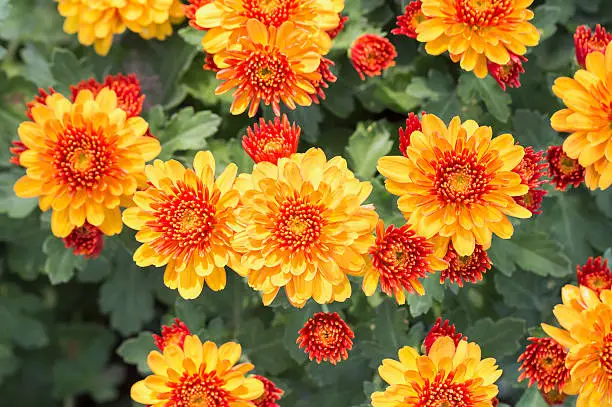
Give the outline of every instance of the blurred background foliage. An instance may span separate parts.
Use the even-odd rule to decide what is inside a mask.
[[[235,161],[242,171],[250,171],[253,163],[241,148],[239,138],[252,122],[245,116],[229,115],[230,96],[214,97],[217,82],[212,72],[202,70],[204,55],[198,48],[200,34],[184,24],[165,42],[145,41],[129,33],[117,39],[108,57],[101,58],[61,31],[62,21],[50,0],[0,0],[0,264],[0,407],[61,406],[130,407],[129,387],[148,371],[144,357],[154,347],[150,333],[179,316],[200,337],[217,341],[238,340],[259,374],[268,376],[286,391],[281,406],[361,407],[369,405],[370,392],[383,388],[375,368],[404,345],[418,346],[438,315],[453,321],[459,330],[482,346],[484,356],[496,358],[505,372],[499,383],[502,403],[522,407],[547,406],[536,391],[517,381],[517,358],[529,335],[539,335],[539,322],[552,320],[552,306],[560,301],[560,286],[575,280],[575,266],[598,254],[611,258],[612,190],[592,193],[582,187],[562,193],[550,188],[543,205],[543,213],[521,223],[511,241],[495,240],[489,254],[495,266],[479,284],[440,286],[436,276],[425,280],[426,296],[411,296],[406,306],[399,307],[383,294],[365,298],[356,280],[351,300],[328,307],[344,316],[356,333],[355,344],[348,360],[336,366],[311,364],[295,343],[298,329],[321,306],[311,303],[301,310],[294,309],[280,296],[271,307],[264,307],[258,295],[232,273],[226,289],[218,294],[206,289],[199,299],[187,302],[162,284],[162,270],[138,268],[130,258],[137,244],[130,229],[107,241],[100,257],[92,261],[77,257],[50,233],[48,213],[41,215],[36,200],[17,199],[11,187],[23,170],[9,164],[9,145],[25,115],[25,102],[33,98],[38,87],[52,87],[66,94],[69,85],[91,77],[101,80],[108,74],[136,72],[146,95],[144,115],[163,146],[161,159],[175,158],[189,163],[197,150],[210,149],[222,165]],[[318,145],[330,156],[344,155],[359,178],[375,184],[371,200],[386,223],[404,224],[393,197],[384,190],[383,181],[375,170],[378,157],[398,153],[397,131],[409,111],[426,110],[448,121],[454,114],[493,127],[495,133],[511,132],[522,145],[542,149],[562,142],[562,136],[550,129],[549,118],[561,105],[550,89],[554,78],[571,75],[576,68],[572,36],[577,25],[612,24],[612,2],[605,0],[550,0],[534,2],[535,24],[542,33],[542,42],[529,53],[521,88],[503,92],[491,77],[480,81],[445,58],[428,56],[414,39],[389,35],[399,54],[397,65],[382,76],[361,82],[347,57],[347,48],[362,33],[388,33],[407,0],[347,0],[345,13],[351,18],[329,53],[339,80],[327,90],[327,99],[320,104],[286,113],[304,129],[299,151]]]

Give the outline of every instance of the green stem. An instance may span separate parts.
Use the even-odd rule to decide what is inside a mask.
[[[328,313],[330,312],[327,304],[322,304],[321,307],[323,312]]]

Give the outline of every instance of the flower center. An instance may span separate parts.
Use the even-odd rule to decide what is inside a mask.
[[[293,79],[294,74],[286,56],[278,52],[253,51],[248,57],[244,63],[245,76],[259,96],[263,98],[270,98],[282,90],[285,85]]]
[[[505,17],[509,16],[513,10],[513,4],[514,0],[456,0],[455,2],[458,20],[474,28],[493,26],[499,25]]]
[[[589,288],[593,289],[602,290],[611,288],[612,282],[608,274],[604,272],[599,272],[586,275],[586,284]]]
[[[469,407],[473,405],[468,387],[469,381],[464,383],[459,383],[453,382],[454,375],[450,375],[445,380],[440,372],[433,382],[426,381],[422,388],[416,390],[419,396],[418,407]]]
[[[608,333],[604,338],[603,345],[600,355],[600,361],[601,365],[609,377],[612,377],[612,333]]]
[[[289,20],[296,10],[300,2],[293,0],[243,0],[243,7],[245,11],[241,14],[248,18],[253,18],[258,20],[267,26],[273,26],[278,28],[281,24]]]
[[[476,157],[472,154],[463,154],[459,156],[450,156],[440,161],[440,164],[437,170],[434,186],[437,191],[439,199],[446,203],[452,203],[467,204],[478,203],[489,189],[488,184],[490,176],[486,174],[485,167],[476,163]]]
[[[563,174],[567,175],[570,174],[578,169],[578,161],[570,158],[564,153],[562,153],[559,163],[560,170]]]
[[[282,151],[284,145],[281,140],[268,140],[264,145],[262,150],[266,153],[273,153]]]
[[[168,404],[174,407],[230,407],[231,395],[222,388],[224,381],[217,377],[214,372],[206,374],[194,374],[190,375],[186,373],[180,378],[178,383],[169,382],[168,384],[172,389],[170,393],[170,401]]]
[[[321,206],[311,204],[300,198],[296,199],[294,198],[286,201],[282,204],[275,223],[275,234],[278,241],[285,247],[294,250],[309,250],[312,246],[318,242],[321,230],[325,223],[322,215],[323,209]]]
[[[315,330],[314,335],[318,340],[319,344],[325,347],[329,347],[334,345],[338,341],[337,336],[337,331],[327,326],[318,326]]]

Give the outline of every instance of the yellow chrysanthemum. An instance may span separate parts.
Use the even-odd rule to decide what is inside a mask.
[[[498,388],[494,383],[502,374],[493,358],[481,359],[481,351],[479,345],[462,340],[456,345],[451,337],[442,336],[435,341],[427,355],[420,356],[416,350],[410,347],[404,347],[398,352],[399,360],[385,359],[378,370],[380,375],[389,385],[384,392],[373,392],[372,397],[372,407],[439,407],[443,406],[456,407],[491,407],[493,398],[498,394]]]
[[[569,349],[566,361],[566,366],[570,371],[570,382],[564,386],[563,392],[567,394],[578,394],[576,407],[592,407],[612,405],[612,290],[602,290],[600,295],[584,286],[577,287],[572,285],[565,285],[562,290],[562,304],[556,305],[553,312],[558,322],[564,329],[557,328],[546,324],[541,324],[544,331],[561,345]]]
[[[195,334],[186,337],[182,348],[174,344],[166,345],[162,353],[155,350],[148,355],[147,363],[153,374],[134,384],[131,389],[131,396],[134,401],[154,407],[215,406],[242,407],[255,407],[254,401],[264,393],[263,383],[255,378],[246,378],[245,375],[255,367],[250,363],[237,364],[241,354],[241,345],[229,341],[218,348],[215,343],[208,341],[203,344]]]
[[[534,0],[422,0],[422,13],[427,17],[416,27],[417,40],[426,43],[425,50],[432,55],[439,55],[447,51],[454,62],[460,62],[460,66],[467,71],[473,71],[477,77],[484,78],[487,74],[487,60],[499,65],[506,65],[510,60],[510,53],[523,56],[526,52],[526,46],[535,46],[539,41],[539,32],[529,21],[535,16],[528,8]]]
[[[427,114],[422,117],[422,130],[411,133],[410,143],[405,156],[382,157],[378,163],[378,171],[387,178],[385,184],[388,191],[399,196],[398,207],[418,234],[428,239],[435,238],[438,244],[437,257],[444,257],[450,240],[459,256],[468,256],[474,253],[476,242],[488,250],[493,233],[506,240],[513,235],[513,227],[507,216],[530,218],[531,212],[517,204],[512,197],[524,195],[528,190],[528,186],[521,184],[521,177],[511,170],[521,161],[525,150],[516,144],[511,134],[504,134],[492,139],[491,127],[480,126],[471,119],[462,123],[459,117],[454,117],[448,127],[435,115]]]
[[[54,235],[62,238],[68,236],[74,228],[82,227],[86,222],[101,229],[106,235],[118,234],[122,228],[120,204],[125,205],[137,189],[137,179],[143,173],[146,162],[156,157],[162,151],[158,139],[144,136],[149,126],[141,117],[127,118],[125,111],[118,107],[116,93],[108,88],[103,88],[95,98],[90,90],[80,91],[73,104],[58,92],[46,98],[46,105],[37,104],[30,110],[34,121],[22,123],[18,129],[19,137],[28,149],[20,155],[20,164],[26,168],[26,175],[19,179],[13,187],[17,196],[25,198],[39,197],[40,210],[46,211],[52,208],[51,227]]]
[[[136,239],[143,244],[134,252],[134,260],[141,267],[153,265],[158,267],[166,265],[164,281],[169,288],[178,290],[182,297],[188,299],[196,298],[202,291],[205,281],[212,290],[219,291],[225,287],[226,275],[224,267],[228,264],[236,270],[240,270],[238,258],[231,248],[230,242],[235,224],[235,213],[240,197],[234,186],[237,169],[235,164],[229,164],[215,181],[215,161],[211,152],[197,152],[193,164],[194,170],[186,169],[179,161],[172,160],[165,162],[158,160],[146,167],[146,175],[152,186],[143,191],[136,192],[134,196],[135,207],[126,209],[123,214],[123,221],[129,227],[137,230]]]
[[[344,0],[219,0],[215,0],[198,9],[196,13],[196,25],[209,29],[202,41],[202,45],[207,53],[215,54],[227,48],[229,44],[238,43],[238,37],[245,35],[244,29],[249,19],[256,19],[267,27],[279,28],[284,22],[291,21],[299,28],[304,29],[312,34],[312,40],[322,53],[327,53],[331,46],[331,39],[326,31],[332,30],[339,25],[339,13],[344,7]]]
[[[78,34],[78,39],[81,44],[89,46],[93,44],[96,52],[101,55],[106,55],[111,48],[113,36],[124,32],[126,28],[141,35],[145,39],[156,38],[162,40],[172,34],[172,23],[178,23],[183,19],[182,4],[179,0],[54,0],[58,3],[58,12],[65,18],[64,31],[69,34]]]
[[[551,125],[556,131],[572,133],[564,142],[563,149],[567,156],[573,159],[578,159],[579,164],[586,168],[585,181],[588,187],[593,190],[598,188],[607,189],[612,183],[612,43],[607,46],[605,55],[599,52],[592,52],[586,56],[586,69],[580,69],[575,73],[574,78],[561,77],[555,80],[552,90],[558,97],[562,99],[567,108],[556,112],[551,119]]]
[[[264,304],[269,305],[283,286],[289,299],[294,306],[302,307],[310,297],[319,303],[347,300],[351,293],[351,286],[346,275],[363,275],[366,267],[365,256],[374,242],[373,231],[379,218],[373,208],[361,206],[372,190],[370,182],[360,182],[347,167],[346,161],[341,157],[335,157],[328,161],[322,150],[313,148],[305,153],[279,159],[278,166],[268,162],[262,162],[255,165],[252,174],[243,174],[236,180],[236,188],[240,191],[242,204],[238,211],[237,217],[240,227],[231,243],[234,249],[242,254],[242,265],[249,270],[249,284],[257,290],[262,291]]]

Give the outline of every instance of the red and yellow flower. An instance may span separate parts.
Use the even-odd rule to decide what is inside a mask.
[[[81,90],[88,89],[96,96],[103,88],[108,87],[116,93],[119,107],[125,111],[128,117],[135,117],[141,114],[145,96],[142,92],[139,80],[134,73],[126,75],[121,74],[113,75],[107,75],[103,83],[100,83],[93,78],[82,81],[76,85],[70,87],[73,101]]]
[[[577,27],[574,36],[574,40],[576,59],[579,65],[585,67],[586,57],[590,52],[597,52],[604,53],[607,46],[612,40],[612,33],[606,32],[605,28],[598,24],[597,24],[593,33],[589,27],[582,25]]]
[[[605,260],[600,256],[593,259],[592,257],[588,259],[586,264],[582,266],[579,265],[576,267],[577,271],[577,280],[579,285],[588,287],[599,295],[604,290],[612,289],[612,274],[608,265],[608,259]]]
[[[531,337],[529,339],[530,343],[517,360],[522,363],[519,369],[521,373],[518,379],[519,382],[527,378],[529,381],[528,385],[531,386],[536,382],[539,389],[546,393],[553,391],[562,391],[570,376],[570,372],[565,365],[568,350],[551,338],[539,338]]]
[[[438,317],[435,324],[430,330],[425,338],[423,342],[423,346],[425,349],[425,354],[429,354],[431,348],[438,338],[443,337],[448,337],[452,339],[456,347],[459,343],[459,341],[469,339],[466,337],[464,337],[462,333],[456,331],[455,325],[446,320],[445,319],[443,323],[441,317]]]
[[[382,75],[382,71],[390,67],[395,66],[395,60],[397,53],[394,45],[386,38],[382,36],[373,34],[364,34],[355,40],[350,50],[350,58],[353,66],[362,80],[366,80],[366,76],[370,77]]]
[[[487,68],[488,72],[496,81],[502,90],[506,91],[506,87],[514,88],[518,88],[521,86],[520,79],[520,75],[526,71],[523,67],[523,63],[527,62],[527,58],[523,57],[523,56],[510,53],[510,59],[508,63],[504,64],[498,64],[487,60]]]
[[[319,363],[322,361],[328,361],[334,365],[343,360],[348,359],[348,351],[352,349],[354,334],[352,330],[340,316],[337,312],[331,313],[319,312],[307,321],[304,326],[299,332],[299,336],[296,342],[308,355],[310,360],[314,359]]]
[[[544,151],[540,151],[536,152],[532,147],[527,147],[523,158],[519,164],[512,170],[521,176],[522,184],[526,184],[530,189],[525,195],[514,197],[515,202],[529,210],[533,215],[541,213],[540,207],[544,197],[548,192],[539,188],[543,182],[543,177],[548,166],[543,160]]]
[[[423,3],[419,0],[414,0],[407,4],[403,15],[398,16],[396,23],[397,27],[392,30],[391,33],[397,35],[404,35],[410,38],[416,39],[418,35],[416,29],[419,24],[426,19],[426,18],[421,9]]]
[[[563,150],[563,146],[549,146],[546,157],[548,164],[548,175],[557,190],[564,191],[570,184],[577,187],[584,182],[585,176],[585,168],[579,164],[578,160],[570,158]]]
[[[255,407],[280,407],[276,402],[281,398],[284,393],[284,391],[276,386],[272,381],[265,377],[259,375],[255,375],[252,377],[260,381],[261,381],[264,386],[264,391],[262,395],[253,401]]]
[[[66,248],[71,248],[75,256],[83,256],[87,258],[97,258],[104,247],[104,234],[100,229],[86,222],[83,226],[73,229],[69,235],[63,238],[63,241]]]
[[[449,266],[440,272],[440,284],[449,279],[450,283],[455,283],[462,287],[465,282],[475,283],[482,280],[485,273],[491,269],[491,262],[486,251],[477,243],[472,254],[465,256],[460,256],[451,244],[448,248],[444,260]]]
[[[412,112],[410,112],[406,120],[406,128],[399,127],[399,146],[400,150],[405,157],[406,155],[407,148],[410,144],[410,138],[411,134],[415,131],[422,131],[421,121],[420,121],[419,117]],[[423,110],[422,115],[426,114]]]
[[[162,353],[166,347],[171,344],[177,345],[179,348],[183,349],[186,336],[192,335],[186,324],[177,318],[175,318],[173,324],[169,326],[163,325],[161,331],[161,335],[153,334],[153,339],[156,346]]]
[[[199,26],[196,21],[196,14],[199,9],[203,6],[212,2],[214,0],[187,0],[188,4],[183,4],[183,11],[186,18],[189,22],[190,26],[198,30],[206,31],[206,28]]]
[[[249,156],[257,163],[266,161],[277,164],[279,158],[287,158],[297,152],[298,144],[301,132],[301,128],[296,123],[290,124],[286,115],[282,115],[282,120],[277,117],[272,121],[267,122],[262,118],[260,118],[259,125],[255,122],[251,128],[247,128],[247,135],[242,137],[242,146]]]

